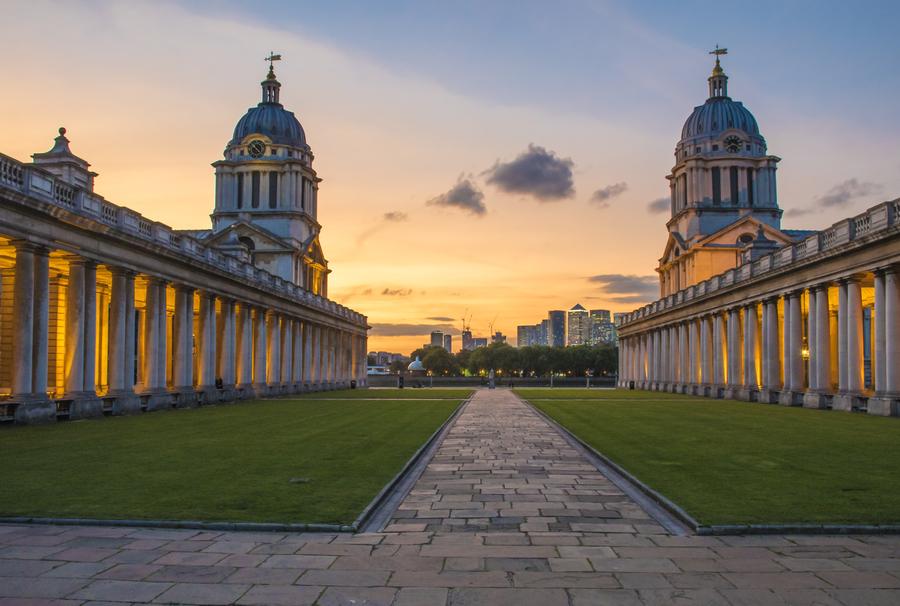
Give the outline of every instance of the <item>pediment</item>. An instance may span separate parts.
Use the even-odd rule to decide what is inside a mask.
[[[758,220],[751,215],[747,215],[698,241],[696,246],[725,247],[741,247],[745,245],[740,239],[747,238],[751,241],[757,237],[758,230],[761,226],[767,238],[776,242],[780,246],[792,243],[794,238],[780,230]]]
[[[249,238],[253,243],[253,252],[291,252],[295,250],[290,244],[269,231],[257,225],[243,221],[239,221],[230,225],[226,228],[209,237],[206,241],[212,246],[226,246],[235,239]]]

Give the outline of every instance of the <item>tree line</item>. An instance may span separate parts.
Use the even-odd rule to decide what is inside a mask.
[[[411,359],[419,358],[425,367],[433,376],[475,376],[487,374],[491,369],[503,376],[541,377],[553,374],[571,376],[613,376],[617,371],[617,348],[612,345],[586,345],[566,347],[532,346],[516,348],[504,343],[493,343],[485,347],[451,353],[439,346],[429,346],[412,351]],[[405,371],[407,363],[392,363],[390,371],[395,372]]]

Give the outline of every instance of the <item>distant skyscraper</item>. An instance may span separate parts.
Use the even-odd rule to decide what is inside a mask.
[[[442,332],[438,331],[433,331],[431,334],[431,339],[430,344],[431,346],[442,347],[444,346],[444,336]]]
[[[613,343],[614,339],[615,328],[611,321],[609,310],[598,309],[590,311],[590,336],[589,343],[592,345]]]
[[[473,341],[472,334],[470,330],[464,330],[461,335],[461,350],[468,351],[474,349],[475,345]]]
[[[558,310],[553,310],[548,312],[548,345],[556,347],[560,347],[565,346],[566,315],[564,311]]]
[[[534,344],[535,336],[535,327],[532,325],[519,325],[517,328],[517,347],[526,347]]]
[[[506,343],[507,339],[505,335],[503,335],[501,331],[496,331],[494,335],[491,336],[491,343]]]
[[[481,347],[486,347],[488,343],[487,344],[488,340],[487,338],[473,338],[472,341],[473,345],[473,349]]]
[[[587,310],[578,303],[567,312],[567,323],[566,344],[570,346],[575,345],[582,345],[587,343],[590,335],[590,318]]]
[[[452,335],[448,334],[443,334],[443,346],[446,351],[452,353]]]
[[[549,320],[543,319],[539,325],[538,345],[547,346],[549,343]]]

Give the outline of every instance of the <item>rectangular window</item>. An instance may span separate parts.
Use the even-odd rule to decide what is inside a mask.
[[[754,206],[754,190],[755,170],[751,168],[747,168],[747,179],[748,201],[749,206]]]
[[[731,167],[730,170],[731,200],[732,205],[737,206],[739,202],[738,169],[737,167]]]
[[[273,209],[277,208],[278,186],[278,173],[274,172],[269,172],[269,208]]]
[[[301,198],[300,202],[301,210],[306,210],[305,200],[306,202],[306,181],[305,177],[301,176]]]
[[[712,167],[712,188],[713,204],[717,206],[721,204],[721,178],[720,169],[717,167]]]
[[[244,173],[238,173],[237,178],[236,206],[239,209],[243,208],[244,180]]]
[[[260,171],[252,171],[252,189],[251,193],[252,195],[251,204],[252,208],[259,208],[260,198]]]

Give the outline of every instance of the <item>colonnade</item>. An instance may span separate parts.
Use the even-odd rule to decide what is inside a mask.
[[[843,277],[663,321],[647,330],[620,328],[619,386],[735,399],[844,410],[867,410],[870,414],[900,415],[900,267],[890,266]]]
[[[20,422],[54,421],[59,413],[74,418],[226,401],[235,399],[350,387],[352,380],[362,387],[366,380],[366,329],[343,323],[339,317],[311,313],[308,318],[225,296],[193,284],[171,283],[158,276],[137,273],[129,269],[70,254],[63,254],[25,240],[13,240],[15,268],[1,286],[5,300],[11,299],[10,323],[1,334],[10,336],[6,344],[0,339],[0,377],[9,396],[0,400],[0,412]],[[54,269],[66,286],[55,295],[50,288],[51,255]],[[102,271],[104,296],[98,305],[98,268]],[[48,383],[48,370],[61,377],[61,387]]]

